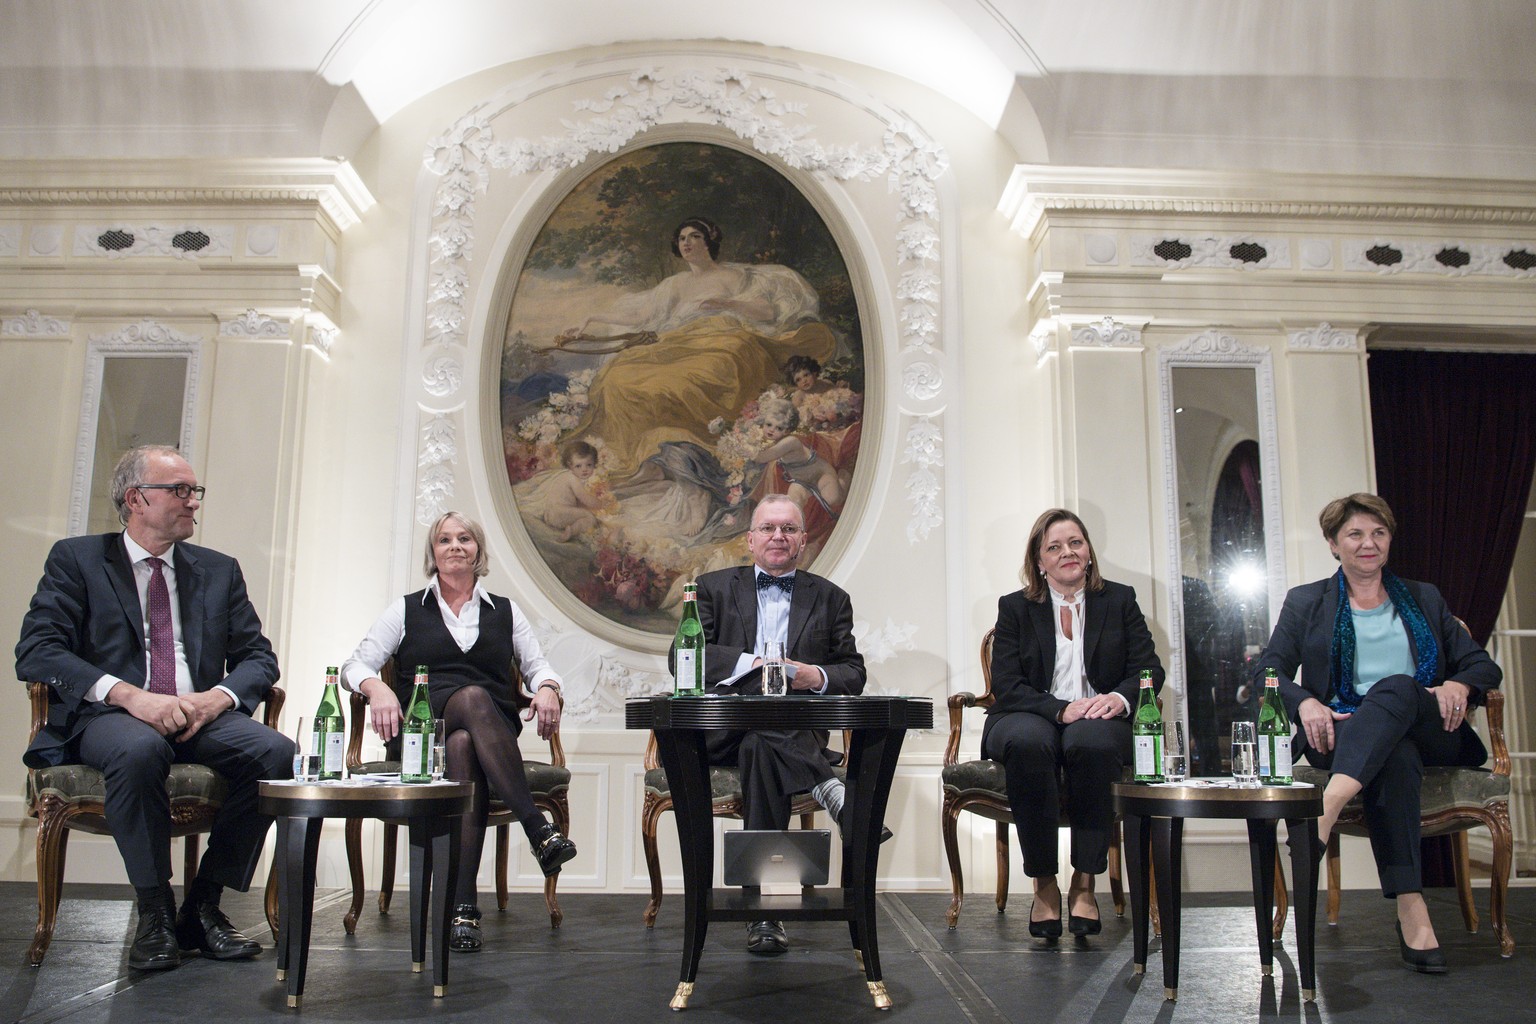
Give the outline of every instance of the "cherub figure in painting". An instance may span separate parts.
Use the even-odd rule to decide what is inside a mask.
[[[840,509],[846,494],[846,485],[836,469],[829,462],[806,445],[794,432],[800,424],[800,417],[792,401],[774,397],[760,400],[759,420],[767,443],[751,460],[765,466],[776,463],[788,480],[787,494],[802,506],[813,499],[835,516]]]
[[[598,524],[594,513],[605,506],[607,500],[591,484],[598,465],[598,450],[585,441],[573,441],[563,448],[561,458],[563,470],[541,483],[536,492],[529,497],[529,505],[537,509],[537,516],[550,527],[560,531],[559,540],[568,541]]]

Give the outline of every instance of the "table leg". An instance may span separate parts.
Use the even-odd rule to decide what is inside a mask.
[[[459,845],[456,834],[462,825],[462,817],[452,819],[438,817],[410,822],[412,848],[420,845],[430,850],[422,880],[429,888],[428,898],[422,902],[430,905],[430,916],[420,930],[430,933],[434,997],[445,996],[448,975],[450,919],[459,867]],[[412,904],[416,906],[415,889],[413,885]],[[417,924],[413,916],[413,930]]]
[[[1313,818],[1300,819],[1287,819],[1287,843],[1290,848],[1293,877],[1296,939],[1301,994],[1304,1002],[1313,1002],[1316,998],[1314,927],[1317,907],[1318,863],[1312,855],[1317,842],[1317,820]]]
[[[409,873],[409,896],[412,973],[420,973],[425,969],[427,936],[434,860],[434,844],[430,842],[427,821],[413,818],[407,822]]]
[[[863,964],[870,993],[876,1009],[889,1010],[892,1003],[883,981],[879,958],[876,925],[876,896],[880,829],[884,819],[890,788],[905,730],[860,729],[855,732],[849,759],[847,779],[848,794],[853,800],[849,823],[850,841],[845,850],[845,901],[851,901],[855,911],[850,920],[850,935]]]
[[[1246,822],[1249,839],[1253,899],[1257,924],[1259,953],[1262,975],[1268,977],[1273,975],[1273,882],[1276,853],[1276,823],[1274,819],[1250,819]]]
[[[277,949],[277,980],[286,981],[287,1005],[291,1008],[300,1008],[307,966],[307,956],[312,923],[317,857],[323,819],[278,817],[279,939]]]
[[[1157,819],[1153,837],[1154,853],[1157,869],[1157,883],[1163,946],[1162,950],[1165,1000],[1177,1000],[1181,919],[1180,912],[1182,865],[1182,818]]]
[[[656,731],[658,752],[672,795],[684,877],[684,944],[679,983],[670,1005],[673,1010],[685,1010],[692,993],[707,932],[713,880],[713,813],[705,746],[705,733],[699,730],[661,729]]]
[[[1148,818],[1126,813],[1122,817],[1122,825],[1126,839],[1126,866],[1131,898],[1133,934],[1133,974],[1140,975],[1145,974],[1148,946],[1150,835]]]

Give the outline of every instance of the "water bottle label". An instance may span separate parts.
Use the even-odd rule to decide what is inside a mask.
[[[324,766],[322,770],[328,774],[342,772],[345,766],[345,745],[346,737],[341,731],[326,733],[323,755]]]
[[[680,649],[675,652],[675,692],[689,692],[696,688],[697,672],[697,652],[690,649]]]
[[[428,765],[425,760],[425,752],[426,746],[420,733],[407,732],[402,735],[402,776],[424,776],[430,774]]]
[[[1134,753],[1134,775],[1139,776],[1155,776],[1160,774],[1160,767],[1158,763],[1157,736],[1135,736]]]
[[[1271,769],[1271,751],[1275,744],[1274,738],[1270,736],[1263,736],[1258,746],[1259,774],[1261,778],[1270,778],[1274,773]]]
[[[1283,778],[1293,776],[1293,761],[1290,741],[1286,738],[1276,736],[1273,740],[1274,752],[1273,760],[1274,768],[1272,775]]]

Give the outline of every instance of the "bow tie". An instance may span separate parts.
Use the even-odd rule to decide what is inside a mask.
[[[756,586],[759,591],[773,588],[777,588],[788,594],[792,594],[794,583],[794,575],[774,576],[764,573],[759,573],[756,577]]]

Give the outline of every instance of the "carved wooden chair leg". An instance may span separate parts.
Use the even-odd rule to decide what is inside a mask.
[[[1492,810],[1488,823],[1492,841],[1492,874],[1490,886],[1490,917],[1495,934],[1499,941],[1501,956],[1510,958],[1514,950],[1514,940],[1509,930],[1505,914],[1507,888],[1512,864],[1513,844],[1512,830],[1508,814],[1507,804],[1498,804]]]
[[[365,893],[365,883],[363,874],[361,837],[362,829],[362,818],[347,818],[344,830],[346,855],[352,888],[352,900],[343,921],[346,934],[353,935],[363,905]]]
[[[648,797],[642,812],[642,843],[650,881],[651,895],[643,916],[646,928],[653,928],[663,897],[663,892],[657,840],[657,825],[660,814],[672,807],[670,800],[653,800]]]
[[[1467,831],[1461,831],[1453,834],[1453,862],[1461,911],[1467,931],[1475,934],[1479,928],[1479,920],[1473,898],[1471,883],[1471,864]]]
[[[32,967],[40,966],[50,945],[56,923],[67,851],[68,829],[64,824],[62,815],[49,813],[46,798],[39,812],[36,845],[36,855],[38,886],[38,916],[33,940],[28,953],[29,962]]]
[[[957,824],[959,811],[947,802],[942,811],[941,829],[944,847],[951,877],[952,899],[946,913],[946,921],[949,929],[956,928],[964,896],[963,868],[958,847]]]
[[[380,890],[378,898],[379,912],[384,915],[388,912],[391,900],[395,874],[398,832],[398,826],[391,823],[385,823],[382,830],[383,853],[381,869]]]
[[[559,929],[563,920],[563,913],[559,905],[557,895],[557,886],[560,875],[558,873],[545,879],[545,897],[552,928]],[[568,802],[563,796],[559,799],[551,802],[551,812],[556,826],[563,834],[570,836],[570,819]]]
[[[1274,911],[1272,929],[1273,937],[1278,939],[1282,936],[1288,912],[1288,895],[1285,876],[1282,867],[1280,856],[1277,850],[1274,872],[1273,886],[1274,890]]]
[[[997,883],[995,902],[998,913],[1004,913],[1008,899],[1010,882],[1008,823],[999,820],[996,824],[996,849],[997,863],[996,867]]]
[[[1337,926],[1340,912],[1341,894],[1341,868],[1339,834],[1335,831],[1329,838],[1326,858],[1328,891],[1327,900],[1327,918],[1329,926]]]

